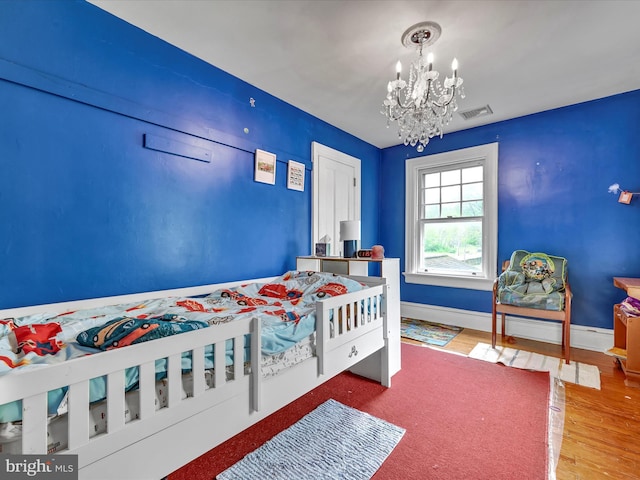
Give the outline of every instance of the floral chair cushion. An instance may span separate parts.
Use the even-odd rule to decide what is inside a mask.
[[[524,250],[516,250],[512,254],[508,268],[499,276],[497,294],[499,303],[514,305],[522,307],[562,311],[564,307],[564,294],[567,278],[567,262],[565,258],[539,252],[531,253]]]

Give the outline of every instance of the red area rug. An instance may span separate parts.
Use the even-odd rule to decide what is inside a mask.
[[[341,374],[170,475],[169,480],[210,480],[330,398],[378,417],[406,429],[406,434],[373,478],[379,480],[439,479],[500,480],[542,480],[547,478],[547,433],[550,384],[548,372],[533,372],[510,368],[414,345],[402,344],[402,370],[393,377],[391,389],[349,373]]]

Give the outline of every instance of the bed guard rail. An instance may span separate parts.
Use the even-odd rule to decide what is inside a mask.
[[[386,307],[386,300],[387,284],[379,284],[348,295],[349,299],[347,304],[342,296],[333,297],[319,301],[316,306],[316,350],[318,358],[318,375],[325,375],[326,355],[334,345],[342,345],[364,334],[376,329],[382,329],[385,342],[388,337]]]
[[[257,319],[245,319],[82,357],[58,364],[9,373],[0,377],[0,406],[15,401],[22,401],[22,454],[47,454],[47,397],[50,390],[68,387],[67,396],[68,448],[60,452],[77,453],[80,448],[83,452],[83,464],[93,463],[91,452],[101,457],[109,451],[115,451],[177,422],[186,415],[193,415],[249,389],[253,411],[260,409],[260,368],[252,368],[249,375],[245,375],[245,335],[251,334],[250,348],[252,360],[261,356],[260,323]],[[106,376],[107,432],[90,437],[89,418],[89,381]],[[132,367],[139,368],[139,416],[125,423],[125,370]],[[166,359],[167,408],[156,409],[156,360]],[[182,379],[182,356],[183,352],[191,352],[192,391],[184,398]],[[213,364],[214,368],[212,381],[208,383],[205,378],[205,346],[214,345]],[[233,377],[227,380],[227,340],[233,341]]]

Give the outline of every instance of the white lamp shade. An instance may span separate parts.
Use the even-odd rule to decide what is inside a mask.
[[[360,240],[360,220],[348,220],[346,221],[340,221],[340,239],[343,241],[356,240]]]

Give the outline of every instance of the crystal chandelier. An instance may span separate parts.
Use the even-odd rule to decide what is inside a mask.
[[[421,22],[407,29],[402,36],[402,42],[405,47],[418,48],[419,58],[411,64],[408,82],[401,78],[401,64],[398,60],[396,68],[396,79],[389,82],[387,88],[388,92],[383,104],[382,112],[387,118],[387,127],[394,121],[398,121],[398,136],[405,145],[417,146],[417,151],[422,152],[432,136],[443,136],[443,128],[451,121],[453,113],[457,110],[457,97],[464,98],[463,81],[457,74],[458,63],[455,57],[452,63],[452,77],[446,77],[442,83],[438,79],[439,73],[433,69],[433,54],[429,53],[425,59],[423,55],[423,48],[433,44],[441,35],[441,26],[433,22]]]

